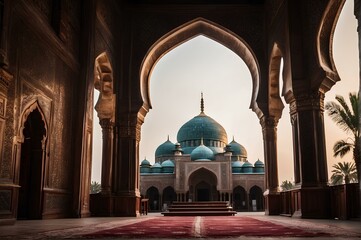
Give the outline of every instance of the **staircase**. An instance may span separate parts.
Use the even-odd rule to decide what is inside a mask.
[[[236,213],[231,206],[228,205],[228,202],[214,201],[205,201],[201,202],[173,202],[171,206],[169,207],[167,211],[161,213],[165,216],[234,216]]]

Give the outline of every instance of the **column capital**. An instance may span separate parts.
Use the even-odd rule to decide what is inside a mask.
[[[323,92],[319,91],[314,91],[316,92],[310,92],[302,93],[295,95],[295,98],[290,103],[290,114],[292,115],[296,113],[296,112],[308,110],[319,110],[323,112],[324,110],[324,99],[325,95]]]
[[[262,129],[275,128],[277,128],[278,123],[279,119],[279,117],[271,116],[262,116],[260,120],[260,123],[262,127]]]
[[[124,138],[132,138],[138,140],[136,141],[140,141],[141,137],[141,126],[143,123],[143,119],[142,117],[138,117],[138,114],[127,114],[126,116],[122,117],[119,121],[118,125],[119,131],[118,130],[119,137]]]
[[[108,118],[103,118],[105,119],[100,119],[99,122],[100,126],[101,124],[102,129],[106,129],[111,130],[114,126],[114,122],[112,122],[112,120]]]

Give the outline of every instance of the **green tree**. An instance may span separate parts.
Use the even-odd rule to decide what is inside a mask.
[[[352,150],[353,152],[353,159],[354,159],[357,171],[357,175],[358,182],[361,182],[361,160],[360,153],[361,149],[359,123],[358,95],[355,93],[349,93],[349,99],[351,104],[350,108],[342,96],[338,95],[334,98],[338,101],[336,102],[331,101],[327,103],[325,107],[329,116],[335,121],[337,125],[349,135],[352,135],[345,140],[340,140],[335,143],[333,149],[335,157],[339,156],[342,157]]]
[[[101,186],[98,182],[94,181],[92,181],[90,187],[90,192],[91,194],[98,193],[101,191]]]
[[[333,168],[332,172],[331,181],[332,185],[337,185],[345,183],[347,184],[351,182],[356,182],[357,180],[357,174],[356,167],[354,163],[346,162],[337,162],[339,163],[333,165],[334,170]]]
[[[291,182],[287,180],[285,180],[285,182],[284,180],[280,186],[282,189],[282,191],[285,191],[293,188],[293,186],[292,182]]]

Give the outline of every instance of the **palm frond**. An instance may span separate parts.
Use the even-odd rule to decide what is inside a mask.
[[[353,145],[349,143],[344,140],[340,140],[336,142],[333,147],[334,154],[334,158],[335,157],[339,156],[342,157],[349,152],[353,146]]]

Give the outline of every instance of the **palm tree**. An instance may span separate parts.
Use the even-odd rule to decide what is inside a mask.
[[[284,180],[280,186],[282,188],[282,192],[283,191],[289,190],[293,188],[293,185],[291,181],[285,180],[285,182]]]
[[[92,181],[90,187],[90,193],[92,194],[99,193],[101,191],[101,187],[100,183],[96,182],[97,181]]]
[[[347,184],[351,182],[356,182],[357,180],[357,175],[356,168],[354,163],[346,162],[337,162],[339,163],[333,165],[333,169],[334,168],[332,171],[334,173],[332,174],[331,179],[332,185],[337,185],[342,184],[345,182]]]
[[[353,159],[354,159],[357,171],[357,178],[359,183],[361,183],[361,158],[360,154],[361,144],[360,139],[359,120],[358,97],[357,93],[349,93],[349,98],[351,105],[351,109],[347,104],[345,100],[342,96],[338,95],[334,98],[338,101],[336,102],[331,101],[327,103],[325,107],[329,115],[335,123],[348,134],[352,136],[344,140],[340,140],[335,143],[333,149],[335,158],[337,156],[342,157],[353,149]]]

